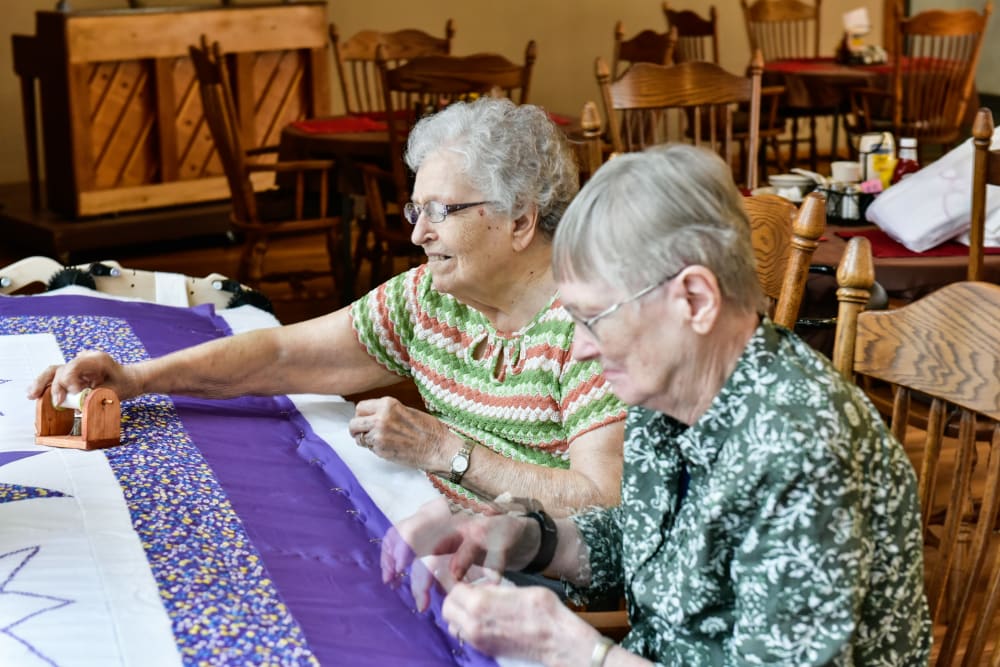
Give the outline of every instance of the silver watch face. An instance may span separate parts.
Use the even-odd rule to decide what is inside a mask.
[[[451,470],[457,473],[462,473],[466,472],[469,466],[469,458],[466,454],[459,453],[454,456],[451,461]]]

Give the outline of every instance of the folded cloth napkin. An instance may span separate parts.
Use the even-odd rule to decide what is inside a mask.
[[[967,256],[970,248],[955,241],[947,241],[926,251],[918,253],[908,249],[888,236],[885,231],[878,229],[868,229],[870,230],[846,231],[837,231],[836,236],[846,239],[856,236],[860,236],[870,239],[873,257],[882,258],[927,257]],[[983,249],[985,254],[1000,254],[1000,247]]]
[[[302,131],[313,134],[334,134],[387,131],[387,123],[362,116],[344,116],[346,117],[323,118],[295,121],[290,125]]]
[[[888,235],[913,252],[923,252],[953,238],[968,246],[971,215],[971,190],[974,148],[971,138],[940,158],[892,186],[879,195],[866,211],[866,218],[884,230]],[[985,247],[1000,247],[1000,186],[987,186]],[[994,131],[991,148],[1000,148],[1000,126]]]

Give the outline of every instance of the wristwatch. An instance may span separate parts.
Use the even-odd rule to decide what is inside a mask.
[[[460,484],[465,474],[468,470],[470,466],[471,453],[476,443],[471,441],[465,441],[460,451],[453,456],[450,463],[450,473],[449,480],[455,484]]]
[[[555,555],[558,539],[557,527],[553,519],[543,509],[529,511],[522,516],[537,521],[540,531],[540,541],[538,551],[530,563],[520,571],[527,574],[536,574],[544,571],[551,563]]]

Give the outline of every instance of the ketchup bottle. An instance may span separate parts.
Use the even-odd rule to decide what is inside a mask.
[[[899,145],[898,159],[892,177],[891,182],[896,183],[910,174],[915,172],[920,169],[917,147],[917,142],[916,138],[908,137],[900,138]]]

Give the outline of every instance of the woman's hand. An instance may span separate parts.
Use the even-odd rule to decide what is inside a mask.
[[[60,366],[50,366],[41,373],[28,389],[28,399],[37,400],[43,394],[45,387],[51,384],[51,392],[52,400],[55,405],[62,403],[68,393],[77,393],[87,388],[105,387],[114,391],[120,400],[131,398],[143,392],[135,375],[104,352],[88,351],[81,353],[68,363]]]
[[[470,644],[478,650],[489,655],[534,660],[551,667],[588,665],[599,636],[598,632],[563,604],[552,591],[542,587],[515,587],[486,584],[471,584],[457,583],[447,596],[443,606],[443,617],[448,623],[451,634]]]
[[[429,602],[429,593],[436,579],[442,582],[462,581],[468,578],[499,580],[499,573],[511,566],[522,566],[530,561],[538,549],[540,537],[535,520],[514,514],[489,516],[461,511],[453,513],[445,499],[436,499],[425,504],[412,516],[391,528],[383,538],[380,562],[383,582],[395,586],[408,572],[411,588],[419,610],[423,610]],[[449,556],[434,562],[432,568],[415,561],[426,556]]]
[[[434,472],[441,472],[450,470],[450,460],[463,444],[461,439],[450,431],[441,421],[426,413],[406,406],[395,398],[385,397],[361,401],[357,404],[355,417],[349,423],[350,434],[362,445],[370,449],[380,457],[408,466]]]

